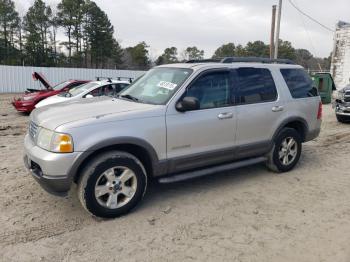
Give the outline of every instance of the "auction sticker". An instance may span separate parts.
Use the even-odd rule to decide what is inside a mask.
[[[160,87],[170,90],[172,90],[176,88],[177,84],[165,81],[160,81],[157,86]]]

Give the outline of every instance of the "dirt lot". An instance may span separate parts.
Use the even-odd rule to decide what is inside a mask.
[[[324,118],[321,135],[317,140],[305,144],[300,164],[290,173],[279,175],[269,172],[260,165],[190,181],[167,185],[152,185],[142,204],[130,214],[121,218],[112,220],[101,220],[92,217],[83,210],[78,201],[74,190],[65,198],[54,197],[44,192],[25,170],[22,161],[22,144],[28,121],[28,116],[16,113],[9,102],[12,95],[0,95],[0,261],[260,261],[338,261],[350,261],[350,125],[338,124],[330,106],[324,107]]]

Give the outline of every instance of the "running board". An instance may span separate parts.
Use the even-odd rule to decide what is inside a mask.
[[[182,173],[175,175],[159,178],[158,182],[161,183],[171,183],[199,177],[209,175],[213,173],[215,173],[227,171],[247,166],[256,164],[267,161],[267,157],[258,157],[256,158],[252,158],[232,163],[222,165],[218,166],[209,167],[204,169],[198,170],[195,171]]]

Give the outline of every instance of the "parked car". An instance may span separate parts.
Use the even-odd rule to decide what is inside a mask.
[[[302,143],[316,138],[320,131],[322,108],[320,97],[309,76],[302,67],[283,60],[225,58],[220,62],[199,62],[164,65],[153,68],[123,91],[115,98],[108,97],[63,104],[59,107],[38,108],[32,114],[28,133],[25,137],[24,145],[25,151],[24,162],[31,173],[44,189],[54,194],[66,194],[72,183],[78,183],[78,196],[84,208],[95,216],[106,217],[117,217],[128,212],[138,204],[145,194],[149,179],[153,178],[164,184],[259,163],[265,163],[268,168],[276,172],[287,172],[297,164],[302,150]]]
[[[335,113],[338,121],[343,123],[348,122],[350,122],[350,84],[345,87],[335,92],[334,96],[333,107],[334,109],[335,107]]]
[[[84,80],[68,80],[58,84],[54,86],[51,86],[42,74],[34,71],[33,75],[33,79],[41,82],[41,84],[46,88],[42,90],[34,89],[27,89],[24,95],[18,98],[14,98],[12,102],[13,106],[15,107],[17,111],[22,112],[30,113],[34,109],[36,104],[48,97],[58,94],[62,92],[66,92],[72,88],[88,82]]]
[[[114,96],[125,88],[130,84],[128,81],[124,81],[109,79],[104,80],[95,81],[84,84],[73,88],[65,92],[62,92],[58,94],[45,99],[36,104],[34,108],[39,108],[43,106],[51,105],[59,103],[73,101],[78,100],[82,98],[90,98],[102,96]]]

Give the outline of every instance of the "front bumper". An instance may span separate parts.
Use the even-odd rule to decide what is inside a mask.
[[[78,158],[81,153],[80,152],[66,153],[53,153],[45,150],[35,145],[29,135],[27,134],[24,141],[24,163],[26,167],[32,175],[37,182],[48,192],[55,195],[66,195],[69,190],[71,186],[72,180],[71,169],[75,162]]]
[[[334,102],[333,107],[335,108],[335,112],[337,115],[346,116],[350,117],[350,103],[346,103]]]
[[[15,108],[17,111],[22,112],[30,113],[31,111],[35,109],[35,102],[33,101],[26,101],[15,99],[12,102],[12,104]]]

